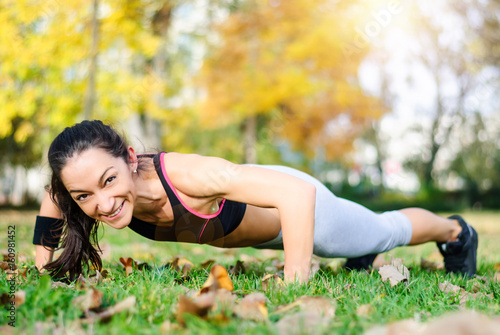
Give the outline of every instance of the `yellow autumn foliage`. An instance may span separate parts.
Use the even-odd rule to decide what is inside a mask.
[[[274,136],[285,138],[297,149],[311,156],[320,148],[324,148],[329,159],[340,156],[351,148],[352,142],[368,122],[381,116],[385,111],[382,105],[377,99],[367,96],[360,87],[357,80],[357,72],[361,62],[368,52],[368,48],[361,48],[347,55],[345,51],[356,34],[361,1],[340,2],[304,0],[278,1],[272,2],[261,0],[240,2],[240,7],[216,27],[219,38],[210,50],[209,55],[205,60],[199,82],[200,86],[206,91],[206,98],[201,110],[204,124],[216,127],[242,123],[247,117],[265,113],[271,120],[269,126]],[[272,120],[278,112],[277,120]]]

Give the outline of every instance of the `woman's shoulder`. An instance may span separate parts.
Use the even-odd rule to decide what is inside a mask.
[[[189,195],[199,197],[205,197],[215,195],[216,191],[211,185],[216,178],[217,180],[218,171],[227,170],[227,166],[233,164],[228,161],[217,157],[205,156],[193,153],[187,153],[169,152],[162,155],[161,162],[165,172],[168,176],[172,183],[176,188]]]

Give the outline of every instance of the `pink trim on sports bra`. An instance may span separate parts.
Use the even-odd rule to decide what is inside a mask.
[[[219,209],[216,213],[209,215],[199,213],[188,206],[187,206],[179,196],[176,190],[173,186],[166,172],[164,164],[164,156],[165,152],[160,153],[160,159],[162,172],[169,186],[172,190],[177,198],[186,209],[193,214],[202,218],[207,219],[211,219],[219,215],[223,208],[226,199],[223,199],[220,205]]]

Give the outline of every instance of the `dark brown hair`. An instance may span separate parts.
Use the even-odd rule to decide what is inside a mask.
[[[62,212],[64,222],[61,236],[63,241],[60,246],[63,250],[59,258],[45,266],[52,276],[57,278],[64,277],[69,273],[69,280],[75,279],[79,274],[83,273],[84,267],[89,268],[90,264],[96,269],[100,270],[103,266],[99,254],[100,250],[97,233],[100,222],[91,218],[84,213],[68,192],[61,179],[61,172],[70,158],[89,149],[96,148],[103,149],[116,158],[122,158],[127,162],[128,157],[127,144],[123,136],[119,135],[112,127],[97,120],[93,121],[85,121],[66,128],[53,140],[48,153],[48,159],[52,172],[50,191],[52,199]]]

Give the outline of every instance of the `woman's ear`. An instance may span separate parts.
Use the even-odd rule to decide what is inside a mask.
[[[127,149],[128,153],[128,160],[132,171],[137,171],[138,165],[138,159],[134,149],[130,146],[129,145]]]

